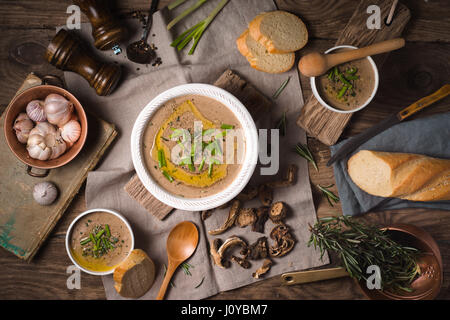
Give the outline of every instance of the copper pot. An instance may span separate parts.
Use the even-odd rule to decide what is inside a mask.
[[[88,130],[88,126],[86,114],[80,102],[69,92],[62,88],[50,85],[39,85],[25,90],[14,98],[5,112],[4,134],[9,147],[16,157],[22,162],[27,165],[27,171],[29,175],[41,177],[48,175],[49,170],[60,167],[66,164],[76,157],[81,150],[86,140]],[[80,137],[74,145],[58,158],[44,161],[31,158],[28,154],[25,144],[20,143],[16,136],[13,128],[14,122],[20,112],[25,112],[27,104],[33,100],[44,100],[46,96],[53,93],[56,93],[64,97],[74,104],[74,111],[78,116],[81,127],[81,133]],[[40,174],[34,174],[32,168],[44,169],[46,173]]]
[[[393,293],[388,291],[374,290],[369,290],[363,281],[358,283],[363,292],[368,298],[378,300],[430,300],[436,298],[440,291],[443,281],[443,263],[439,248],[437,244],[430,234],[420,227],[408,224],[396,224],[383,228],[389,232],[392,238],[403,245],[416,248],[420,251],[420,255],[417,261],[420,267],[421,271],[420,275],[411,284],[412,292],[398,293]]]

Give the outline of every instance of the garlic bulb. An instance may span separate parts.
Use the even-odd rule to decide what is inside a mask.
[[[46,97],[44,104],[44,109],[47,117],[47,121],[52,124],[56,125],[60,127],[62,126],[70,120],[73,110],[73,104],[61,95],[57,94],[51,94]]]
[[[53,159],[57,158],[64,153],[67,147],[58,130],[52,125],[47,122],[40,122],[30,132],[27,144],[27,149],[30,156],[35,159],[44,160]]]
[[[49,182],[42,182],[36,184],[33,189],[33,196],[36,202],[40,204],[41,205],[49,205],[53,203],[57,197],[58,193],[58,191],[56,187],[53,183]]]
[[[65,142],[69,143],[69,145],[71,145],[75,143],[79,138],[81,134],[81,127],[78,121],[74,120],[71,120],[68,122],[60,128],[61,135]]]
[[[38,100],[33,100],[28,103],[28,104],[26,108],[26,112],[29,118],[34,121],[37,122],[42,122],[47,120],[46,115],[44,109],[44,101]]]
[[[20,113],[14,122],[13,129],[15,130],[16,136],[20,143],[24,143],[23,144],[27,143],[30,131],[34,128],[34,124],[29,118],[26,113]]]

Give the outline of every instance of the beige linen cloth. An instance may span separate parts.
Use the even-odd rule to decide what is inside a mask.
[[[225,221],[228,210],[218,210],[203,223],[199,213],[174,210],[164,221],[160,221],[147,212],[136,202],[129,197],[123,188],[134,173],[130,151],[130,138],[133,125],[139,113],[156,95],[174,86],[187,83],[212,83],[228,68],[237,72],[270,98],[287,77],[291,77],[289,84],[275,102],[270,114],[263,115],[257,125],[261,128],[270,128],[286,111],[289,136],[280,137],[280,169],[277,176],[260,176],[260,168],[256,169],[252,182],[272,180],[283,176],[287,165],[294,162],[299,168],[297,182],[294,186],[276,190],[274,196],[275,201],[284,201],[291,209],[286,222],[292,229],[297,242],[292,252],[284,257],[274,260],[274,265],[266,277],[271,277],[286,272],[320,266],[329,262],[327,255],[321,262],[318,252],[306,245],[309,238],[308,224],[314,224],[316,220],[306,161],[291,151],[297,142],[306,143],[305,132],[294,124],[303,102],[302,94],[296,69],[280,75],[267,74],[252,69],[236,48],[235,41],[253,17],[263,11],[276,10],[275,4],[270,0],[231,0],[210,26],[199,43],[194,55],[187,55],[190,45],[180,53],[169,45],[176,36],[205,17],[217,5],[217,1],[210,1],[178,24],[169,33],[165,27],[168,21],[187,6],[185,5],[170,13],[166,8],[156,13],[148,42],[156,43],[158,55],[162,58],[163,65],[156,67],[134,64],[126,59],[125,44],[121,45],[125,52],[117,56],[92,49],[104,59],[118,62],[124,69],[124,78],[114,93],[106,97],[99,97],[83,78],[67,71],[65,77],[68,87],[83,104],[105,120],[115,124],[119,132],[119,136],[97,169],[88,176],[86,191],[86,203],[88,208],[109,208],[121,212],[130,222],[136,238],[135,247],[145,250],[156,264],[157,271],[155,283],[151,289],[142,299],[155,299],[163,279],[164,267],[167,263],[166,240],[170,231],[179,221],[190,220],[199,228],[200,240],[196,252],[187,262],[193,266],[190,277],[181,270],[177,271],[166,295],[166,299],[199,299],[256,282],[251,275],[263,262],[253,260],[251,269],[244,269],[235,264],[224,270],[214,265],[209,255],[208,244],[211,238],[206,231],[217,227]],[[219,237],[223,240],[232,235],[241,235],[248,243],[252,243],[263,234],[249,231],[250,227],[243,229],[234,227]],[[123,299],[115,290],[112,276],[104,276],[103,281],[107,299]],[[129,20],[128,25],[134,40],[140,37],[142,30],[138,22]],[[92,45],[90,24],[83,24],[78,34]],[[267,237],[273,226],[268,220],[265,231]],[[260,206],[259,199],[244,206]]]

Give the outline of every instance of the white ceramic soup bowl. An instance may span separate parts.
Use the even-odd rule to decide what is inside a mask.
[[[316,84],[316,77],[311,77],[310,80],[311,87],[314,95],[321,105],[330,110],[334,112],[341,113],[353,113],[361,110],[367,106],[373,99],[378,89],[379,83],[379,75],[377,67],[375,63],[369,55],[367,58],[371,64],[374,74],[374,87],[372,92],[369,98],[360,106],[356,108],[349,110],[341,110],[334,107],[325,102],[323,98],[321,97]],[[339,45],[341,46],[336,46],[325,51],[325,55],[339,49],[347,48],[350,49],[358,49],[357,47],[346,45]]]
[[[79,264],[74,258],[70,249],[71,248],[70,243],[73,228],[76,223],[83,217],[92,213],[99,212],[104,212],[108,213],[117,217],[124,223],[128,230],[130,234],[131,240],[131,246],[129,250],[129,254],[134,250],[135,240],[133,231],[130,225],[126,219],[119,213],[115,211],[110,209],[100,208],[95,208],[97,209],[92,209],[85,211],[76,217],[69,226],[66,234],[65,243],[67,253],[71,261],[81,270],[89,274],[94,275],[99,275],[99,276],[111,274],[114,272],[114,268],[110,270],[102,272],[94,271],[88,269]],[[123,259],[125,260],[128,256]]]
[[[247,184],[254,172],[258,157],[258,138],[256,126],[250,114],[246,108],[238,99],[228,92],[213,85],[193,83],[195,84],[187,84],[174,87],[160,94],[147,104],[136,119],[132,132],[131,139],[131,151],[133,163],[137,174],[139,178],[147,190],[156,198],[167,205],[178,209],[190,211],[198,211],[212,209],[224,204],[238,195]],[[157,181],[150,174],[146,166],[143,153],[143,138],[145,130],[150,120],[156,111],[168,101],[177,97],[184,96],[190,94],[205,96],[214,99],[230,110],[241,124],[245,141],[245,153],[244,158],[241,164],[241,168],[236,177],[226,188],[216,194],[202,198],[187,198],[171,193],[159,185]]]

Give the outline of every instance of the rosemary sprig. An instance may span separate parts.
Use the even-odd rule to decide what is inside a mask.
[[[199,284],[196,286],[195,285],[195,289],[198,288],[203,284],[205,277],[203,277]]]
[[[307,146],[299,143],[300,144],[297,144],[294,150],[297,154],[304,158],[312,164],[316,170],[317,171],[319,171],[315,160]]]
[[[286,112],[283,112],[283,115],[279,122],[277,126],[277,128],[280,132],[281,135],[284,136],[286,135],[287,128],[286,121]]]
[[[177,23],[194,11],[204,4],[204,3],[208,1],[209,0],[198,0],[195,4],[190,7],[182,12],[182,13],[169,22],[167,26],[167,30],[169,30]],[[184,2],[185,1],[175,1],[177,2],[173,4],[173,8]],[[171,10],[170,8],[169,6],[169,10]]]
[[[388,232],[375,226],[370,226],[358,222],[353,218],[345,216],[338,217],[329,217],[320,219],[313,227],[310,226],[311,236],[307,246],[314,245],[315,248],[320,250],[321,259],[327,250],[335,251],[341,259],[341,265],[346,269],[350,276],[359,280],[367,280],[367,275],[366,270],[371,265],[375,265],[380,268],[381,276],[381,284],[382,290],[390,290],[391,292],[402,291],[411,292],[410,285],[421,271],[416,261],[419,253],[417,249],[405,246],[391,239]]]
[[[332,183],[332,185],[326,186],[317,185],[317,186],[322,193],[326,198],[331,206],[334,207],[333,202],[336,203],[340,201],[339,197],[335,195],[332,191],[331,191],[328,189],[334,186]]]
[[[289,76],[281,85],[273,95],[272,97],[273,99],[277,99],[278,97],[285,88],[289,82],[291,77]]]
[[[189,29],[176,38],[171,44],[172,47],[176,47],[180,51],[194,38],[194,43],[190,50],[188,54],[191,55],[194,53],[196,47],[204,32],[217,15],[228,2],[230,0],[222,0],[210,14],[206,19],[200,22]]]
[[[185,274],[185,275],[192,276],[191,271],[190,273],[190,268],[194,268],[195,267],[187,263],[182,263],[182,265],[181,266]]]

